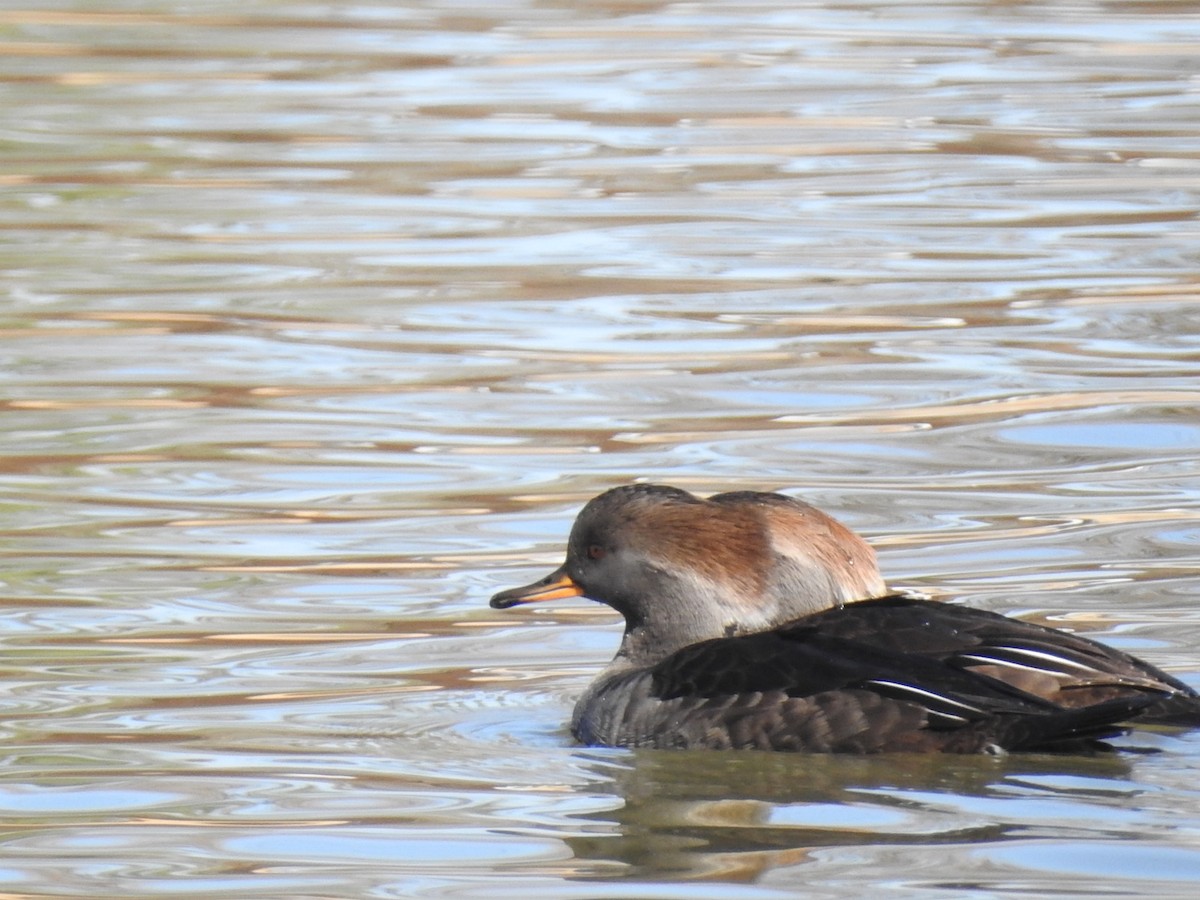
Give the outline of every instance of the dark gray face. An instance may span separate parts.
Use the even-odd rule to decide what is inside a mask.
[[[569,540],[566,566],[568,574],[579,586],[587,597],[610,605],[629,619],[631,614],[636,615],[637,595],[645,592],[647,585],[647,568],[640,556],[632,551],[626,536],[622,534],[608,508],[587,509],[576,521]]]
[[[638,484],[615,488],[590,501],[577,518],[569,538],[566,568],[568,573],[589,598],[605,603],[623,614],[632,627],[645,615],[644,605],[664,593],[670,593],[671,574],[652,560],[656,534],[645,527],[646,521],[653,521],[655,511],[668,506],[703,504],[701,500],[685,491],[667,486]]]

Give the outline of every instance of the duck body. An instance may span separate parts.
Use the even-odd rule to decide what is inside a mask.
[[[1200,724],[1200,699],[1185,685],[1131,657],[1086,639],[978,610],[900,596],[888,596],[814,614],[770,631],[708,641],[683,648],[652,667],[619,667],[597,679],[577,702],[572,722],[573,735],[584,744],[635,747],[787,750],[809,752],[990,752],[1029,749],[1081,749],[1121,731],[1117,724],[1131,719]]]
[[[871,549],[862,539],[817,509],[782,495],[739,491],[702,500],[672,487],[634,485],[610,490],[588,504],[575,522],[564,565],[539,582],[493,596],[493,608],[580,595],[607,603],[623,614],[627,626],[618,654],[576,703],[571,726],[574,736],[584,744],[629,747],[743,749],[808,752],[987,752],[1090,749],[1134,722],[1200,726],[1200,695],[1179,680],[1128,654],[1076,635],[980,610],[890,593],[879,575]]]

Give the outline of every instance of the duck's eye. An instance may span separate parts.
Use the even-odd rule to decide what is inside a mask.
[[[597,544],[592,544],[587,547],[586,553],[588,557],[593,560],[600,560],[605,556],[607,552],[604,547]]]

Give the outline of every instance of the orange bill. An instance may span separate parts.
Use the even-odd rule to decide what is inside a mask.
[[[560,568],[544,578],[529,585],[499,592],[491,598],[490,605],[496,609],[505,609],[518,605],[535,602],[540,602],[582,596],[584,591]]]

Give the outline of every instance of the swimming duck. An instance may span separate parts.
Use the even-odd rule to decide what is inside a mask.
[[[582,744],[630,747],[744,749],[811,752],[988,752],[1089,749],[1124,731],[1121,722],[1200,725],[1200,695],[1173,677],[1128,654],[1082,637],[980,610],[893,593],[880,575],[872,548],[851,530],[808,503],[777,493],[739,491],[702,499],[676,487],[638,484],[613,488],[587,503],[572,526],[564,565],[537,582],[492,596],[493,609],[580,596],[607,604],[625,617],[625,632],[615,657],[577,700],[570,727]]]

